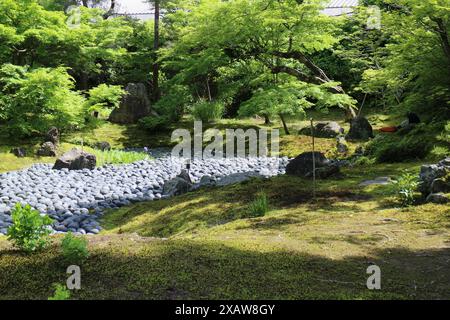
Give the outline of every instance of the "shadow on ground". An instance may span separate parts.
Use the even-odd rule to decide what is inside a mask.
[[[450,299],[450,274],[448,267],[450,256],[450,248],[413,251],[400,248],[392,248],[374,251],[371,257],[350,256],[343,259],[331,259],[318,256],[280,250],[265,252],[242,249],[216,242],[205,243],[187,240],[165,241],[141,238],[134,236],[113,236],[91,241],[92,256],[81,265],[82,279],[82,290],[73,294],[74,299],[387,299],[391,298],[406,299]],[[57,248],[53,248],[44,253],[27,256],[11,251],[0,251],[0,299],[45,299],[52,294],[52,283],[64,283],[67,278],[65,271],[68,265],[61,257]],[[372,264],[377,264],[382,270],[382,290],[376,291],[366,289],[366,268]]]

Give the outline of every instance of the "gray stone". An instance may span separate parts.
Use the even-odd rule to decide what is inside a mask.
[[[59,130],[55,127],[51,127],[53,128],[50,128],[46,135],[46,141],[52,142],[55,146],[59,144],[60,140],[60,134]]]
[[[445,204],[450,202],[450,199],[445,195],[441,193],[432,193],[426,198],[426,202],[429,202],[439,204]]]
[[[192,190],[193,186],[192,180],[191,180],[190,176],[186,170],[182,170],[180,174],[174,178],[164,183],[163,190],[163,194],[167,196],[174,196],[183,194],[188,192]],[[156,194],[155,197],[158,198],[158,194]]]
[[[319,122],[314,125],[314,135],[315,137],[324,138],[333,138],[338,136],[344,133],[344,129],[336,122]],[[306,127],[302,129],[301,129],[299,133],[302,134],[311,136],[312,135],[310,127]]]
[[[137,123],[138,120],[144,117],[149,116],[152,112],[151,107],[151,103],[149,98],[149,94],[144,83],[129,83],[126,88],[126,95],[123,97],[119,107],[113,110],[110,115],[109,120],[114,123],[125,124],[130,124]]]
[[[450,191],[450,181],[448,181],[443,178],[439,178],[434,180],[433,181],[430,188],[431,189],[431,193],[449,193]]]
[[[392,181],[390,177],[379,177],[373,180],[367,180],[360,183],[359,186],[379,185],[387,185],[391,183],[392,183]]]
[[[420,190],[424,195],[428,195],[431,191],[431,186],[434,180],[445,177],[450,171],[450,167],[442,166],[438,164],[434,164],[430,165],[422,165],[419,176],[421,182],[420,185]]]
[[[59,170],[65,168],[72,170],[77,170],[88,169],[92,170],[95,169],[96,163],[96,156],[75,148],[70,151],[64,154],[64,155],[57,159],[53,168],[54,169]]]
[[[51,142],[46,142],[41,145],[41,146],[37,151],[37,156],[46,157],[55,157],[56,155],[56,146]]]
[[[111,146],[108,142],[104,141],[103,142],[99,142],[94,145],[94,149],[95,148],[102,151],[107,151],[111,150]]]
[[[305,178],[309,178],[313,177],[313,152],[306,152],[301,154],[294,159],[289,162],[286,167],[286,174],[291,175],[299,176]],[[339,166],[333,163],[329,160],[320,152],[314,152],[314,160],[316,171],[316,178],[327,178],[331,176],[335,175],[339,173]]]
[[[202,176],[199,183],[199,187],[210,187],[216,185],[216,180],[212,177],[208,175],[204,175],[206,176]]]
[[[373,133],[373,129],[371,125],[367,119],[361,116],[358,116],[351,120],[350,127],[350,129],[346,137],[349,140],[367,140],[374,137]]]
[[[13,148],[11,151],[11,153],[15,155],[16,157],[21,158],[26,157],[27,154],[25,149],[20,147],[16,148]]]
[[[216,183],[217,186],[223,186],[230,185],[243,182],[248,180],[252,178],[259,178],[264,177],[257,172],[253,171],[254,172],[248,172],[236,173],[224,176],[223,178],[219,179]]]
[[[348,151],[348,146],[346,141],[344,137],[342,136],[341,136],[337,138],[337,145],[336,143],[337,152],[341,154],[346,154]]]

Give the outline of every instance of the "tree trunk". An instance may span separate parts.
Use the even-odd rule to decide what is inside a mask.
[[[437,24],[438,28],[437,30],[439,34],[441,39],[441,43],[445,54],[449,62],[450,62],[450,45],[448,31],[446,26],[443,20],[441,19],[431,19]]]
[[[268,115],[263,115],[265,120],[265,123],[263,124],[267,125],[271,125],[271,123],[270,119]]]
[[[210,102],[212,101],[212,97],[209,83],[209,78],[207,77],[206,81],[208,96]]]
[[[159,83],[159,71],[158,54],[157,52],[159,48],[159,33],[160,11],[160,0],[155,0],[154,3],[154,11],[155,9],[154,16],[154,55],[155,59],[153,65],[153,100],[155,101],[159,100],[160,96]]]
[[[80,82],[79,84],[80,90],[85,91],[89,89],[89,78],[87,74],[83,72],[80,75]]]
[[[284,52],[276,51],[272,53],[279,57],[289,59],[294,59],[303,64],[313,75],[313,76],[308,75],[296,69],[290,67],[284,66],[279,66],[272,68],[272,72],[276,73],[281,72],[286,73],[292,75],[296,77],[301,81],[312,83],[320,84],[325,83],[332,81],[322,69],[318,66],[309,58],[301,52],[297,51]],[[347,121],[349,121],[355,117],[356,117],[356,111],[348,106],[345,110],[345,116]],[[334,86],[336,87],[330,88],[332,92],[345,94],[344,89],[340,86]]]
[[[103,16],[104,19],[108,19],[110,16],[114,14],[114,10],[116,5],[116,0],[111,0],[111,4],[109,9]]]
[[[283,125],[284,130],[287,135],[290,135],[290,133],[285,120],[284,116],[281,114],[279,114],[281,120]]]

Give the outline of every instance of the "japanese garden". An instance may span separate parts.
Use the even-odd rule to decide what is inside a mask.
[[[0,300],[289,300],[450,299],[450,1],[444,0],[99,0],[0,0]]]

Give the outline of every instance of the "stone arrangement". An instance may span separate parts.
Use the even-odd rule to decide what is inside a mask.
[[[441,203],[449,203],[450,199],[447,194],[450,193],[450,157],[444,159],[436,164],[426,165],[422,165],[419,177],[420,179],[420,190],[422,194],[426,197],[426,202]]]
[[[330,160],[325,157],[323,153],[319,152],[306,152],[301,154],[291,161],[289,163],[286,168],[286,173],[290,175],[298,176],[304,178],[313,178],[313,163],[315,163],[315,173],[317,178],[322,179],[330,177],[339,174],[340,171],[339,164]]]
[[[55,157],[57,154],[57,149],[59,144],[60,138],[60,134],[59,130],[55,127],[53,127],[47,132],[45,141],[40,147],[37,151],[36,154],[37,156],[46,157]]]
[[[29,204],[43,214],[47,214],[55,220],[52,228],[57,233],[72,231],[79,234],[97,234],[101,229],[99,219],[107,209],[119,208],[135,202],[156,200],[169,196],[163,193],[164,185],[169,181],[177,177],[186,166],[185,161],[179,158],[165,157],[148,161],[141,161],[126,165],[97,167],[93,170],[86,169],[80,170],[70,170],[66,168],[59,170],[53,170],[52,165],[44,164],[37,164],[28,169],[0,174],[0,233],[5,234],[11,222],[10,212],[16,203]],[[221,185],[238,182],[253,176],[273,176],[285,173],[285,168],[289,160],[285,158],[237,158],[225,159],[197,159],[192,161],[190,165],[189,176],[195,188],[209,185],[203,182],[207,180],[214,184]]]

